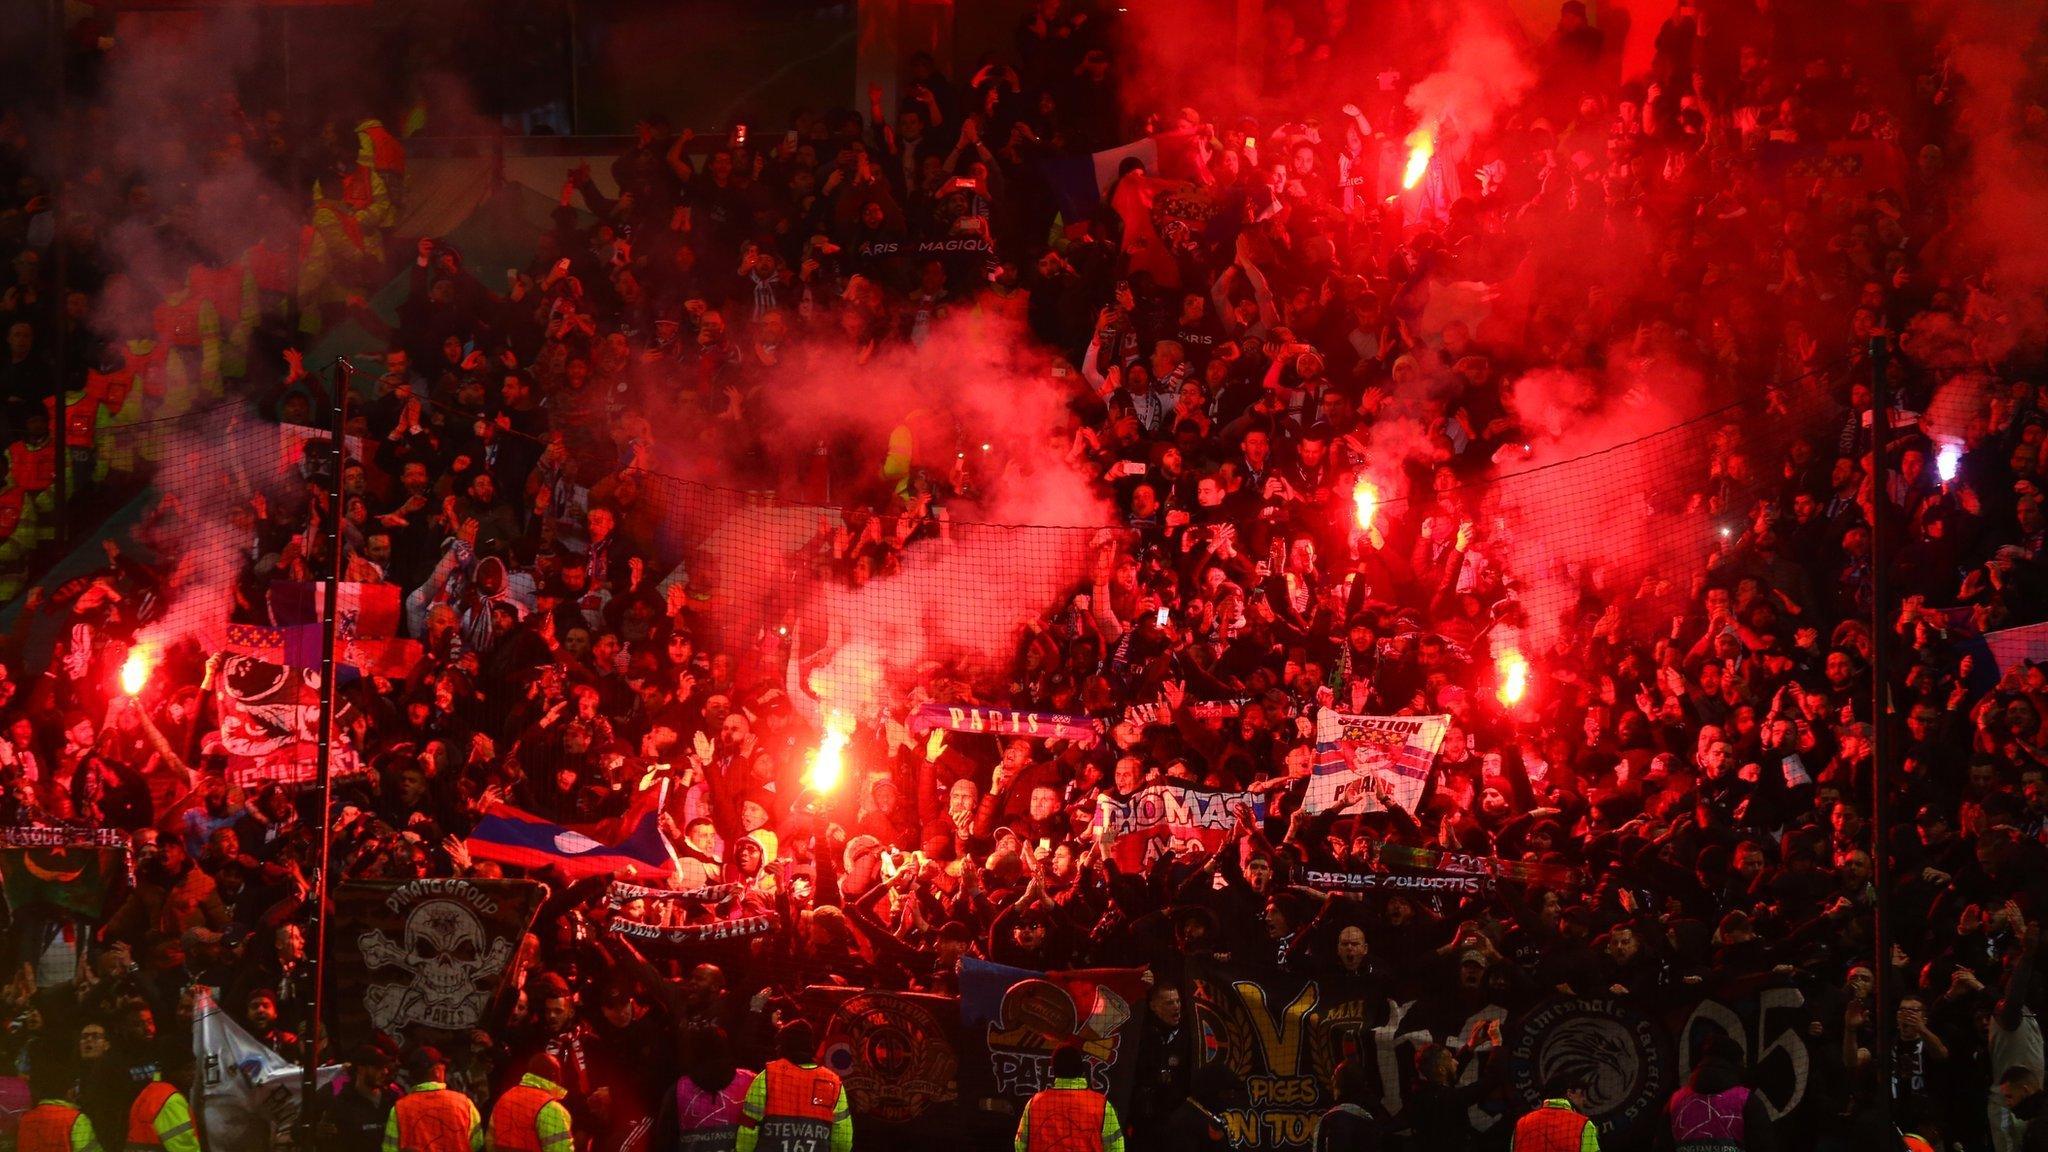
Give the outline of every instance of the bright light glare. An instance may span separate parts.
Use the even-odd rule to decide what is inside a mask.
[[[1403,190],[1412,189],[1423,177],[1433,156],[1434,144],[1431,134],[1427,130],[1419,129],[1408,137],[1409,153],[1402,180]]]
[[[1497,697],[1503,705],[1511,707],[1519,703],[1525,694],[1529,669],[1526,659],[1517,651],[1509,650],[1502,653],[1497,659],[1497,672],[1499,683]]]
[[[138,695],[147,682],[150,672],[149,661],[140,649],[130,651],[120,671],[120,682],[123,693],[132,697]]]
[[[853,727],[851,720],[834,711],[826,717],[825,732],[813,757],[807,783],[810,790],[821,795],[827,795],[837,790],[843,782],[845,769],[843,755]]]
[[[1361,530],[1370,530],[1376,513],[1378,498],[1377,488],[1367,479],[1361,476],[1354,489],[1354,499],[1357,522]]]

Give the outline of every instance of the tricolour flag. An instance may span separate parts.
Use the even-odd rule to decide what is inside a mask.
[[[283,626],[237,624],[227,627],[227,650],[231,652],[294,668],[320,668],[322,657],[322,626],[318,623]],[[416,640],[349,635],[345,629],[337,627],[336,661],[344,670],[352,668],[364,675],[402,679],[409,676],[423,654],[423,646]],[[349,682],[344,674],[339,682]]]
[[[471,857],[527,868],[559,867],[570,880],[626,872],[665,875],[674,868],[671,850],[659,827],[662,788],[641,789],[625,813],[599,822],[566,825],[548,821],[513,805],[500,803],[487,810],[466,841]]]
[[[1378,716],[1346,715],[1325,707],[1318,712],[1316,758],[1303,806],[1310,814],[1333,810],[1354,814],[1382,810],[1383,804],[1368,780],[1377,780],[1392,803],[1412,813],[1417,807],[1449,724],[1449,716]]]
[[[400,617],[400,590],[396,584],[346,581],[339,583],[337,597],[338,635],[365,638],[386,638],[397,635]],[[311,581],[278,581],[270,587],[268,597],[272,618],[280,626],[321,624],[325,584]]]

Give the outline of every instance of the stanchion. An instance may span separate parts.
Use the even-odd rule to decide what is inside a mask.
[[[314,917],[311,1013],[305,1050],[299,1122],[304,1133],[317,1087],[317,1069],[321,1059],[326,992],[328,901],[332,826],[332,757],[336,734],[336,649],[339,589],[344,563],[342,520],[347,408],[354,368],[346,359],[337,359],[332,414],[332,473],[328,490],[329,502],[325,526],[328,532],[329,564],[323,584],[321,674],[319,712],[320,738],[316,753],[318,856],[311,896]]]
[[[1892,743],[1886,737],[1891,619],[1889,615],[1889,534],[1887,530],[1889,503],[1887,472],[1890,397],[1886,376],[1886,334],[1880,333],[1870,338],[1873,498],[1870,524],[1873,633],[1871,756],[1872,766],[1871,828],[1874,901],[1873,916],[1874,971],[1872,1017],[1879,1113],[1888,1132],[1893,1122],[1891,1091],[1892,1052],[1890,1011],[1893,1000],[1890,927],[1888,913],[1891,877],[1889,854],[1888,754]]]

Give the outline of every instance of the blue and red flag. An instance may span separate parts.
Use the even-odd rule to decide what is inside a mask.
[[[473,859],[535,869],[557,866],[570,880],[623,873],[662,875],[674,868],[672,852],[659,826],[663,788],[647,788],[639,790],[628,809],[618,816],[585,824],[562,824],[549,821],[510,804],[498,803],[487,810],[465,843]]]
[[[1052,1087],[1051,1057],[1059,1047],[1078,1047],[1084,1055],[1090,1085],[1121,1105],[1135,1074],[1137,1034],[1143,1023],[1138,1008],[1148,993],[1144,968],[1103,968],[1040,972],[964,957],[959,966],[963,1085],[980,1086],[975,1095],[1008,1097],[1020,1104],[1035,1092]]]

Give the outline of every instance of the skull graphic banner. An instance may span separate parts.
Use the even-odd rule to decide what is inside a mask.
[[[436,1034],[464,1034],[474,1029],[494,1030],[506,1009],[518,945],[548,889],[534,881],[435,879],[403,882],[352,882],[340,885],[335,897],[334,968],[342,1034],[348,1039],[365,1039],[373,1032],[425,1042],[437,1040]]]
[[[226,656],[215,682],[220,720],[217,747],[227,757],[229,782],[250,788],[269,782],[300,786],[314,781],[320,739],[320,676],[317,669],[291,667],[239,653]],[[358,774],[365,768],[344,736],[338,741],[331,770],[336,777]],[[336,732],[345,734],[353,710],[337,702]],[[237,626],[241,638],[253,631],[245,626]]]

